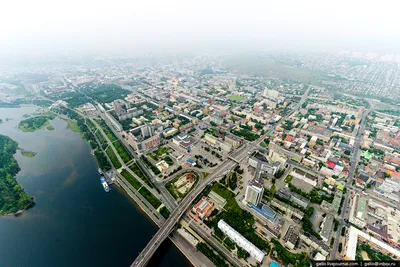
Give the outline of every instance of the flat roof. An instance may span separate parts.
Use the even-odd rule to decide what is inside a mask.
[[[349,236],[347,246],[346,256],[345,259],[350,260],[355,260],[358,238],[360,236],[367,240],[388,251],[392,254],[399,258],[400,256],[400,251],[394,248],[388,244],[383,242],[356,228],[352,226],[351,225],[349,232]]]
[[[221,220],[218,223],[218,228],[220,228],[224,233],[241,247],[249,253],[256,261],[261,262],[262,262],[265,255],[265,253],[258,248],[244,237],[228,224],[225,221]]]
[[[364,197],[360,196],[358,199],[357,206],[357,216],[358,218],[362,218],[364,217],[366,213],[367,203],[367,199]]]

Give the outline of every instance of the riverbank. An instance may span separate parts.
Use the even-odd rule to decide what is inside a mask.
[[[17,173],[20,171],[20,167],[14,157],[18,147],[18,143],[13,140],[9,137],[4,135],[0,135],[0,164],[3,170],[0,174],[0,215],[8,215],[16,213],[34,206],[34,202],[33,198],[28,195],[22,188],[18,182],[17,184],[16,177]]]

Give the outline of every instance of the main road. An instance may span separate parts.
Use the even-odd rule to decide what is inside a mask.
[[[160,245],[172,231],[179,220],[189,207],[195,198],[202,192],[204,188],[212,182],[220,175],[225,172],[235,167],[236,162],[228,159],[215,171],[200,183],[188,194],[171,214],[169,218],[162,226],[135,260],[131,266],[137,267],[141,266],[145,266]],[[238,154],[238,156],[243,156],[243,153],[247,153],[244,146]]]
[[[200,183],[188,194],[171,214],[168,220],[166,221],[131,265],[133,267],[144,267],[161,244],[172,231],[179,220],[189,207],[193,201],[205,188],[205,187],[225,173],[232,169],[240,162],[248,156],[248,151],[252,151],[254,147],[256,147],[259,142],[265,138],[268,135],[266,134],[262,136],[256,141],[250,144],[245,144],[237,151],[223,162],[218,169],[217,169],[206,178]]]
[[[350,163],[349,171],[348,173],[346,186],[348,189],[352,187],[353,178],[357,167],[360,155],[360,143],[363,138],[365,130],[365,120],[371,110],[367,110],[363,113],[360,125],[360,127],[355,139],[353,154]],[[332,260],[336,259],[336,256],[340,238],[341,229],[345,224],[345,218],[348,219],[348,211],[349,198],[351,194],[350,189],[346,193],[345,198],[341,212],[340,217],[340,226],[338,228],[336,236],[330,257]]]

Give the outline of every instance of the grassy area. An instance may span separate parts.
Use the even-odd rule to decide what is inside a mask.
[[[98,163],[100,169],[104,170],[102,171],[107,171],[111,169],[110,163],[108,162],[107,158],[101,150],[97,149],[95,151],[94,149],[94,154]]]
[[[87,119],[86,122],[88,126],[93,132],[97,129],[93,122],[91,120]]]
[[[239,211],[240,213],[241,209],[234,198],[235,197],[233,192],[232,192],[224,186],[219,183],[214,183],[211,190],[215,192],[222,197],[226,199],[227,203],[224,207],[224,209],[228,210]]]
[[[161,208],[160,211],[159,211],[162,216],[166,219],[168,219],[170,215],[170,212],[167,207],[165,207],[165,206]]]
[[[102,131],[98,131],[94,134],[96,135],[98,139],[101,144],[102,145],[107,143],[106,139],[104,137],[101,132]]]
[[[165,187],[174,199],[178,199],[179,197],[180,196],[176,193],[175,192],[175,187],[173,183],[173,180],[171,181],[165,185]]]
[[[158,161],[160,160],[160,156],[161,157],[168,152],[168,148],[164,146],[161,146],[157,148],[157,150],[152,153],[148,153],[147,155],[153,159],[153,160]]]
[[[113,151],[111,147],[108,147],[106,151],[107,154],[115,168],[118,169],[122,166],[121,165],[117,157]]]
[[[166,156],[165,158],[164,156],[164,161],[170,166],[172,166],[174,163],[172,159],[168,156]]]
[[[128,152],[126,150],[120,142],[121,141],[117,141],[113,143],[114,146],[121,158],[125,163],[131,160],[132,159]]]
[[[109,128],[104,121],[100,121],[100,125],[104,132],[111,142],[116,141],[117,139],[116,137]]]
[[[139,192],[153,207],[157,209],[161,204],[161,201],[157,198],[149,191],[144,187],[142,187],[139,191]]]
[[[77,123],[74,121],[67,119],[66,121],[70,129],[74,132],[81,133],[81,131]]]
[[[228,98],[235,101],[240,101],[242,102],[246,100],[246,98],[241,96],[233,95],[229,95]]]
[[[123,170],[121,173],[122,176],[137,190],[142,187],[142,184],[133,176],[126,170]]]
[[[153,188],[153,184],[149,181],[149,179],[146,174],[144,174],[138,166],[134,163],[132,164],[131,164],[129,168],[140,178],[148,185],[152,188]]]

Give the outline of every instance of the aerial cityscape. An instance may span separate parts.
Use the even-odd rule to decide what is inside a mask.
[[[268,49],[196,49],[192,51],[125,54],[56,52],[48,56],[35,55],[21,61],[7,52],[0,71],[0,229],[0,266],[218,266],[268,266],[364,266],[367,261],[380,266],[400,266],[400,52],[392,50],[354,49],[344,45],[334,49],[301,51]]]

